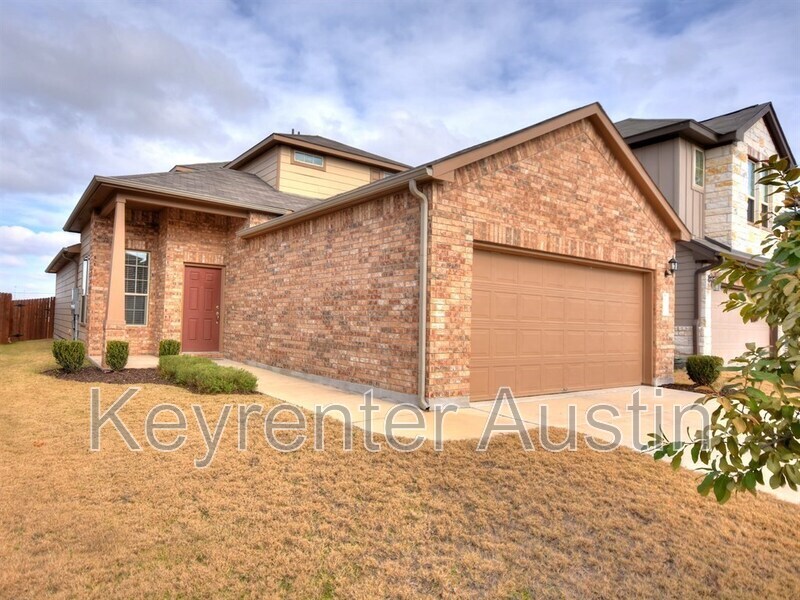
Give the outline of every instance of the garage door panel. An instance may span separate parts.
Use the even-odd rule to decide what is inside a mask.
[[[496,292],[493,297],[494,298],[492,315],[496,319],[505,319],[518,320],[518,293]]]
[[[489,358],[491,355],[490,342],[491,344],[491,330],[487,328],[472,328],[472,354],[473,358]]]
[[[474,267],[481,276],[473,278],[471,396],[474,400],[495,398],[498,386],[510,386],[517,396],[613,386],[638,384],[642,382],[643,318],[643,279],[642,274],[477,250],[474,255]]]
[[[586,342],[585,344],[586,334],[584,331],[567,331],[564,336],[564,350],[569,355],[586,355]]]
[[[561,322],[564,318],[564,299],[560,296],[545,296],[543,303],[542,319],[546,322]]]
[[[497,390],[501,387],[508,386],[513,390],[518,388],[516,376],[516,366],[495,366],[490,369],[490,394],[491,398],[494,398]]]
[[[487,290],[473,290],[472,307],[472,316],[473,320],[486,319],[492,318],[491,317],[492,293]]]
[[[584,323],[586,318],[586,298],[577,298],[571,297],[566,299],[565,304],[565,319],[569,322],[573,322]]]
[[[501,358],[514,357],[519,354],[517,343],[518,332],[516,328],[511,329],[494,329],[492,335],[492,341],[491,346],[492,356]]]
[[[538,321],[541,319],[542,311],[542,295],[527,294],[521,293],[519,296],[519,319],[525,321]]]
[[[532,356],[537,356],[542,354],[542,331],[539,329],[532,329],[524,328],[519,330],[519,353],[521,358],[529,358]]]

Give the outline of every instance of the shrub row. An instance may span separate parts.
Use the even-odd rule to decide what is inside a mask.
[[[197,392],[210,394],[227,393],[247,393],[256,391],[257,380],[252,374],[242,369],[231,367],[224,367],[216,364],[208,358],[184,355],[166,355],[159,358],[159,370],[164,377],[179,385],[187,387]]]

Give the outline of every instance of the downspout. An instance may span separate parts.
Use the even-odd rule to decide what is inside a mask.
[[[428,218],[429,200],[427,195],[420,191],[415,180],[411,179],[409,183],[409,192],[420,200],[420,239],[419,282],[419,322],[418,345],[418,405],[425,410],[429,410],[429,404],[426,397],[426,355],[427,345],[426,341],[427,313],[427,276]]]
[[[61,256],[65,259],[75,264],[75,273],[73,289],[77,288],[79,283],[78,274],[80,264],[76,257],[71,258],[67,256],[67,251],[62,249]],[[72,311],[72,340],[78,340],[78,311],[80,309],[76,307],[76,309]]]
[[[701,295],[705,288],[702,275],[711,270],[721,265],[723,259],[717,255],[713,261],[695,270],[695,284],[694,307],[693,348],[693,354],[699,354],[700,313]]]

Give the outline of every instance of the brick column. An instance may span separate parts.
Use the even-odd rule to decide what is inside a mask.
[[[124,285],[125,263],[125,200],[117,198],[115,201],[111,250],[110,275],[108,291],[108,297],[102,349],[104,362],[105,348],[107,340],[125,339],[125,306]]]

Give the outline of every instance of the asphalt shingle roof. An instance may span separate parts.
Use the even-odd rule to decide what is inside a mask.
[[[689,121],[689,119],[644,119],[630,118],[614,123],[618,130],[623,137],[628,137],[655,130],[678,123]]]
[[[294,134],[281,133],[279,135],[297,140],[302,141],[335,150],[352,154],[373,160],[377,160],[398,165],[400,167],[407,167],[409,166],[391,159],[356,148],[331,139],[316,135]]]
[[[768,104],[763,104],[755,105],[726,114],[711,118],[701,122],[702,124],[711,129],[717,134],[724,135],[736,131],[742,127],[747,126],[755,117],[760,112],[768,106]]]
[[[228,201],[242,207],[268,212],[271,207],[291,211],[295,211],[319,204],[320,200],[280,192],[253,174],[224,168],[209,168],[202,170],[196,170],[188,172],[170,172],[109,177],[107,179],[159,187],[191,194],[198,194]]]

